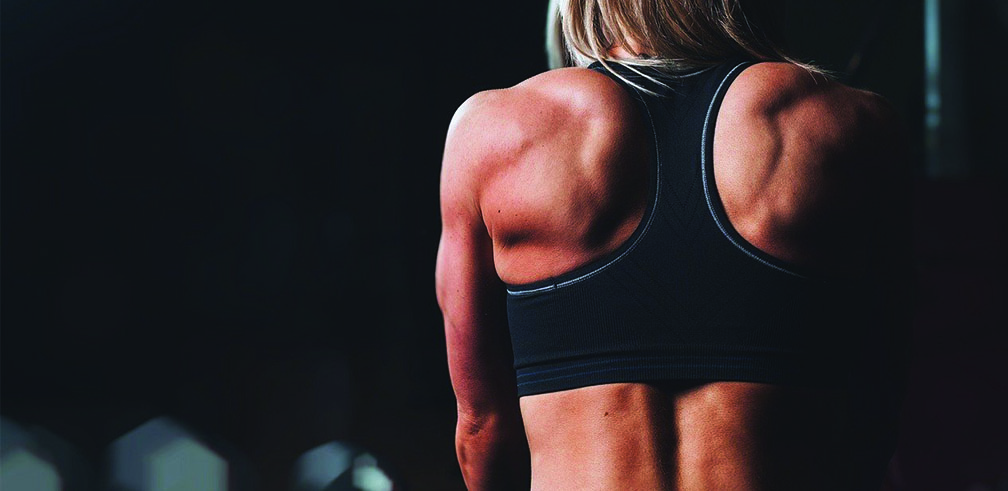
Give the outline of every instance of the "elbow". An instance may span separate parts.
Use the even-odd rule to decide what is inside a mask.
[[[517,406],[504,408],[470,407],[466,410],[461,403],[457,406],[458,414],[456,432],[457,438],[464,439],[491,439],[512,434],[518,432],[524,435],[524,428],[520,413]]]
[[[472,455],[474,451],[480,453],[479,448],[491,443],[501,437],[502,429],[495,416],[491,414],[474,415],[460,411],[458,417],[455,438],[456,450],[461,462],[465,455]]]
[[[474,468],[478,467],[478,463],[487,450],[487,440],[485,440],[486,434],[480,436],[480,430],[468,425],[464,425],[460,423],[456,426],[455,443],[455,449],[457,458],[464,477],[468,483]]]
[[[488,423],[486,419],[465,417],[460,413],[456,427],[455,440],[455,449],[458,462],[468,489],[480,489],[486,480],[487,468],[487,460],[491,458],[495,446],[496,432]]]
[[[468,415],[460,412],[456,432],[455,444],[457,456],[464,479],[469,489],[528,489],[530,478],[530,463],[527,442],[520,419],[516,421],[496,414]]]

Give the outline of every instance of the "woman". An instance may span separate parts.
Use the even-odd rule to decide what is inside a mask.
[[[878,489],[891,450],[896,394],[897,309],[890,302],[898,226],[900,153],[894,113],[879,96],[844,86],[783,54],[758,28],[740,0],[558,0],[553,6],[563,36],[553,37],[553,58],[576,65],[539,74],[511,88],[476,93],[459,108],[448,131],[441,177],[442,233],[436,271],[438,300],[444,316],[451,380],[458,400],[457,453],[467,486],[482,489]]]

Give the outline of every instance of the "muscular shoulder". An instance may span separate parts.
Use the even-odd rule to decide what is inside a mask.
[[[478,193],[497,175],[529,161],[529,154],[545,155],[554,150],[563,150],[565,154],[575,156],[597,155],[623,140],[621,136],[629,130],[625,122],[634,120],[636,107],[625,91],[606,76],[590,70],[578,68],[565,68],[542,73],[509,88],[483,91],[468,98],[457,110],[449,127],[442,170],[442,192],[446,186],[462,188],[469,194]],[[597,162],[605,159],[587,158],[588,161]]]
[[[565,68],[542,73],[509,88],[483,91],[475,94],[465,101],[455,113],[448,133],[449,143],[462,138],[469,142],[468,148],[480,154],[501,158],[521,149],[531,141],[542,141],[563,130],[590,124],[602,129],[618,130],[619,122],[628,117],[633,110],[632,103],[621,88],[605,76],[590,70],[578,68]]]
[[[895,124],[894,113],[885,99],[874,93],[852,88],[795,65],[787,63],[762,63],[753,66],[743,72],[732,86],[726,98],[722,113],[734,122],[744,124],[753,130],[762,125],[773,125],[784,136],[807,142],[817,147],[842,144],[846,146],[864,144],[889,135]]]
[[[784,63],[760,63],[744,71],[730,88],[718,115],[715,142],[715,164],[717,185],[727,212],[741,234],[762,249],[780,257],[813,266],[820,265],[828,251],[821,245],[829,240],[840,244],[842,236],[859,233],[853,227],[867,202],[878,196],[880,176],[890,176],[899,163],[899,131],[895,113],[884,99],[876,94],[848,87],[800,67]]]

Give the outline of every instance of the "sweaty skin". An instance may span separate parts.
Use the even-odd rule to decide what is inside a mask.
[[[445,320],[449,367],[459,411],[456,445],[463,474],[470,489],[622,489],[717,490],[846,489],[858,442],[846,421],[848,402],[843,392],[736,382],[603,385],[524,397],[518,402],[503,310],[502,282],[521,284],[559,275],[618,248],[641,222],[645,208],[651,132],[629,95],[608,77],[583,68],[548,71],[513,87],[476,94],[459,109],[450,125],[441,177],[442,234],[437,263],[437,294]],[[747,68],[730,87],[718,114],[714,138],[714,181],[732,225],[750,243],[775,257],[827,275],[856,275],[877,238],[868,211],[884,205],[882,192],[896,160],[894,114],[879,96],[843,86],[786,63],[761,63]]]

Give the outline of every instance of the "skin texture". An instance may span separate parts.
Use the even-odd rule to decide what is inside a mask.
[[[459,108],[449,128],[441,177],[442,233],[436,271],[437,296],[444,316],[450,375],[458,403],[457,451],[464,478],[471,489],[729,489],[850,489],[844,479],[854,464],[844,457],[858,452],[858,432],[845,424],[848,404],[844,393],[737,382],[692,383],[687,385],[611,384],[517,398],[504,309],[503,282],[519,284],[556,276],[614,250],[630,236],[644,215],[651,144],[638,108],[622,88],[603,75],[579,67],[545,72],[511,88],[477,93]],[[785,63],[763,63],[747,68],[730,87],[718,115],[714,139],[714,180],[732,225],[747,240],[765,252],[806,269],[833,276],[859,275],[879,242],[887,196],[899,158],[894,114],[879,96],[842,86]]]

